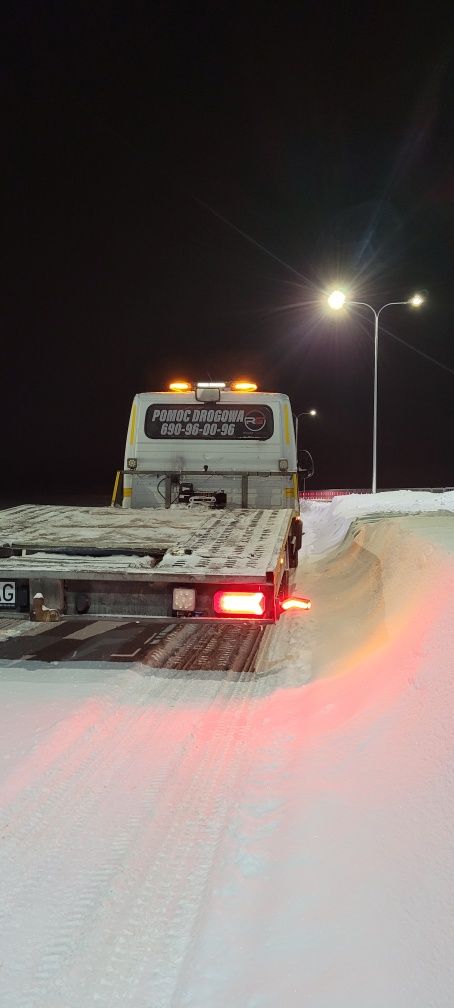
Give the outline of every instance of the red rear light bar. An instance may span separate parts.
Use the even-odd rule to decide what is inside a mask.
[[[264,616],[266,607],[266,598],[264,593],[260,591],[249,592],[245,591],[218,591],[214,594],[213,603],[214,610],[218,615],[235,616]]]
[[[229,617],[264,617],[267,609],[267,597],[263,591],[259,590],[250,591],[236,590],[218,590],[213,597],[213,609],[217,615]],[[292,610],[311,610],[311,599],[297,596],[289,596],[277,602],[277,615]]]

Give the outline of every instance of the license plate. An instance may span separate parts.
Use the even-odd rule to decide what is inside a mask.
[[[14,582],[0,582],[0,605],[9,605],[14,606],[16,601],[16,587]]]

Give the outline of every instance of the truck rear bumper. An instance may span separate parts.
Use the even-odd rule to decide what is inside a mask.
[[[279,615],[278,595],[281,583],[285,580],[282,566],[282,576],[263,582],[241,582],[223,581],[206,583],[193,581],[154,582],[111,579],[107,581],[91,580],[66,580],[46,577],[10,579],[12,602],[6,605],[0,605],[0,615],[19,618],[29,617],[34,620],[45,621],[65,619],[136,619],[163,622],[187,620],[227,622],[245,619],[261,623],[274,623]],[[220,614],[215,607],[215,596],[226,592],[254,598],[257,594],[262,601],[263,611],[259,614]],[[184,608],[178,609],[181,594],[190,599]]]

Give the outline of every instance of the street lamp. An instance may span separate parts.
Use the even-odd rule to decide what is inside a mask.
[[[296,414],[294,418],[295,422],[295,436],[296,448],[298,451],[298,440],[299,422],[299,418],[304,415],[308,415],[313,417],[317,416],[317,410],[311,409],[312,410],[300,412],[299,414]]]
[[[373,429],[373,456],[372,479],[372,493],[376,494],[376,470],[377,448],[377,375],[378,353],[378,339],[379,317],[382,311],[389,307],[397,305],[410,305],[416,308],[420,307],[424,302],[424,297],[420,294],[416,293],[410,298],[404,301],[389,302],[382,306],[377,310],[367,303],[349,300],[343,291],[339,290],[335,290],[328,297],[328,305],[333,310],[341,310],[346,304],[368,308],[374,314],[374,344],[375,348],[374,367],[374,406]]]
[[[329,307],[333,310],[340,310],[344,306],[346,299],[346,295],[342,291],[338,290],[334,290],[329,296],[327,300]]]
[[[317,409],[312,409],[308,411],[302,411],[294,416],[295,426],[295,440],[297,459],[298,472],[303,471],[299,467],[298,438],[299,426],[299,417],[307,415],[313,417],[317,416]],[[309,457],[310,464],[308,469],[304,470],[303,481],[303,494],[305,491],[306,478],[310,478],[314,473],[314,463],[311,454],[308,449],[304,449],[305,454]]]

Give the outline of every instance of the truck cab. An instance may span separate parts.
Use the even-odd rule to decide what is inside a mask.
[[[134,397],[130,414],[124,458],[122,508],[167,507],[177,503],[191,505],[206,502],[212,507],[280,509],[291,509],[299,515],[296,447],[291,408],[288,397],[281,393],[259,392],[253,382],[181,382],[173,382],[167,391],[139,393]],[[117,503],[119,485],[114,494]]]

